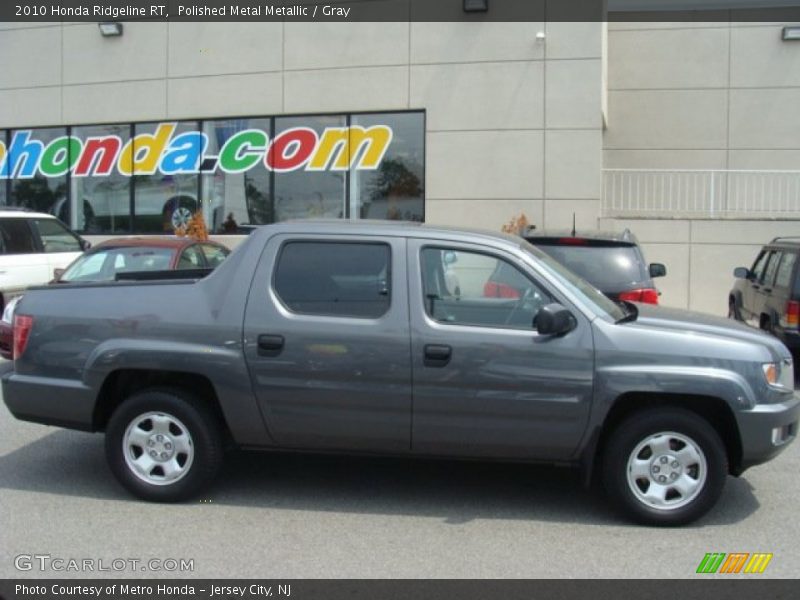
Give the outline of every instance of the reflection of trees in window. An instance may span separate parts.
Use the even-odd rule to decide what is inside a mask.
[[[377,171],[376,175],[369,184],[369,198],[372,203],[383,201],[387,202],[385,218],[395,220],[421,220],[421,216],[418,212],[417,206],[423,194],[422,180],[412,171],[420,168],[415,165],[409,168],[401,158],[383,159]]]
[[[21,179],[15,180],[13,189],[14,203],[15,205],[32,209],[39,212],[47,213],[52,211],[55,204],[58,200],[65,197],[66,193],[66,186],[64,181],[59,182],[52,190],[48,184],[48,179],[41,175],[36,175],[30,179]]]
[[[245,194],[248,212],[251,224],[256,225],[268,224],[273,222],[273,212],[267,196],[255,185],[250,181],[245,179]]]

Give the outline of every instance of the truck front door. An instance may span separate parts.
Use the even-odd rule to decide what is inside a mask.
[[[406,242],[403,238],[297,235],[274,236],[265,248],[249,294],[244,326],[245,351],[256,395],[273,439],[282,447],[401,452],[410,450],[411,408],[411,371],[405,255]]]
[[[576,328],[561,337],[539,335],[532,324],[540,307],[559,300],[552,291],[531,275],[515,256],[477,246],[410,240],[408,250],[414,389],[412,448],[417,453],[563,460],[572,457],[586,428],[592,398],[594,361],[591,322],[575,309]]]

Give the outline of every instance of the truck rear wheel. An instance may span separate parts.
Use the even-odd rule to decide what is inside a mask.
[[[701,417],[691,412],[677,408],[660,408],[633,414],[618,425],[611,435],[603,456],[603,478],[609,496],[617,508],[630,518],[645,524],[666,526],[686,524],[700,518],[718,501],[723,489],[728,470],[725,448],[714,428]]]
[[[188,499],[210,484],[221,466],[223,455],[222,440],[218,420],[209,408],[194,398],[178,390],[166,389],[153,389],[139,392],[121,403],[111,417],[106,432],[105,444],[108,463],[117,480],[131,493],[146,500],[162,502],[174,502]]]

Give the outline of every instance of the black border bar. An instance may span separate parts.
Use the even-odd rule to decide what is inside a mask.
[[[473,22],[499,21],[534,22],[649,21],[732,22],[800,21],[800,0],[485,0],[486,10],[468,11],[465,0],[297,0],[4,0],[0,5],[0,21],[12,23],[130,21],[183,22],[193,21],[270,22]]]

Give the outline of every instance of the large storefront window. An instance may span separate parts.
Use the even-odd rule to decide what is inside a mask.
[[[48,147],[51,142],[66,135],[66,128],[47,128],[49,129],[11,130],[12,140],[7,149],[6,162],[3,169],[11,180],[10,200],[9,204],[54,214],[60,211],[68,199],[66,180],[66,173],[68,169],[68,149],[62,145],[51,150]]]
[[[424,221],[424,116],[420,113],[353,115],[351,125],[369,130],[372,126],[389,126],[393,133],[391,144],[376,170],[361,170],[350,168],[350,193],[351,213],[358,214],[359,218],[419,221]],[[366,150],[351,144],[351,164]]]
[[[201,140],[198,134],[198,121],[175,123],[148,123],[136,124],[134,128],[133,165],[134,208],[134,231],[142,233],[173,233],[177,227],[185,227],[192,216],[200,209],[199,196],[199,164],[202,153]]]
[[[116,169],[116,162],[111,158],[130,141],[130,124],[113,125],[83,126],[72,128],[71,135],[83,141],[84,151],[81,158],[73,170],[70,179],[70,203],[64,203],[56,215],[75,230],[93,234],[116,233],[125,233],[131,230],[130,210],[131,206],[130,177],[124,176]],[[99,173],[91,176],[92,172]]]
[[[218,233],[236,233],[240,224],[267,224],[275,221],[270,190],[270,174],[263,160],[254,160],[247,157],[256,155],[256,149],[263,148],[264,153],[271,134],[271,119],[265,118],[248,119],[229,119],[203,122],[203,130],[208,139],[207,155],[219,157],[222,149],[227,147],[224,162],[227,169],[217,168],[212,173],[203,173],[201,182],[203,211],[209,230]],[[233,154],[232,158],[245,161],[239,166],[227,166],[228,154]],[[238,138],[244,141],[237,152],[233,153],[232,148]]]
[[[79,232],[99,234],[134,233],[164,234],[186,225],[191,216],[200,214],[212,233],[240,233],[243,225],[258,225],[303,218],[424,220],[424,112],[235,118],[171,122],[127,123],[0,131],[0,205],[16,205],[54,214]]]
[[[345,214],[345,201],[346,179],[344,172],[324,168],[313,163],[318,152],[326,150],[323,142],[317,142],[315,150],[309,153],[308,161],[303,168],[284,172],[275,172],[275,221],[303,218],[343,218]],[[279,170],[284,161],[303,153],[312,146],[313,136],[307,134],[309,129],[321,140],[326,129],[345,128],[346,120],[344,116],[276,118],[274,142],[271,149],[273,163]],[[331,167],[332,157],[326,166]]]

